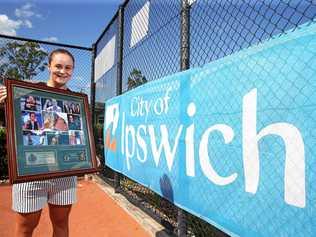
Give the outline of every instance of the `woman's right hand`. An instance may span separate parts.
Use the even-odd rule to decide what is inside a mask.
[[[4,102],[7,97],[7,88],[4,86],[0,86],[0,103],[4,103]]]

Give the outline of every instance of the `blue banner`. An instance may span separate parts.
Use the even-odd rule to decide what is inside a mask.
[[[106,102],[105,125],[104,129],[106,165],[151,189],[187,211],[200,217],[229,234],[235,236],[316,236],[316,113],[316,24],[309,24],[232,55],[208,64],[200,68],[187,70],[149,83]]]

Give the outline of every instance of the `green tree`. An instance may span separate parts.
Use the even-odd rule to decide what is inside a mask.
[[[32,42],[24,42],[22,43],[15,41],[6,44],[0,48],[0,82],[3,82],[3,78],[11,78],[23,80],[30,80],[40,72],[44,71],[47,65],[44,61],[48,54],[42,49],[38,43]]]
[[[128,88],[127,89],[129,90],[137,87],[143,84],[147,83],[147,80],[145,76],[143,76],[140,70],[134,68],[130,74],[128,78],[127,84]]]

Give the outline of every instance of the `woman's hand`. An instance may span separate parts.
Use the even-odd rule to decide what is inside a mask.
[[[97,167],[97,168],[101,168],[101,162],[99,157],[97,156],[96,155]]]
[[[0,86],[0,103],[4,103],[5,100],[7,96],[7,90],[5,86]]]

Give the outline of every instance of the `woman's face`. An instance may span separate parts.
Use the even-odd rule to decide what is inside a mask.
[[[73,71],[73,67],[74,67],[72,59],[69,55],[62,53],[57,53],[53,55],[51,63],[49,65],[50,76],[50,80],[58,87],[62,87],[66,85],[66,84],[71,78]]]
[[[51,145],[52,144],[56,145],[57,143],[57,138],[55,137],[53,137],[51,141]]]
[[[56,122],[55,125],[55,129],[63,131],[67,130],[67,125],[63,119],[59,117],[58,117]]]
[[[32,122],[36,120],[36,117],[34,113],[30,113],[29,117],[30,115],[30,119]]]
[[[37,104],[36,103],[36,102],[33,96],[29,96],[29,98],[28,96],[25,103],[25,107],[30,109]]]
[[[29,96],[26,101],[28,102],[26,103],[29,103],[34,104],[35,102],[35,100],[33,96]]]

